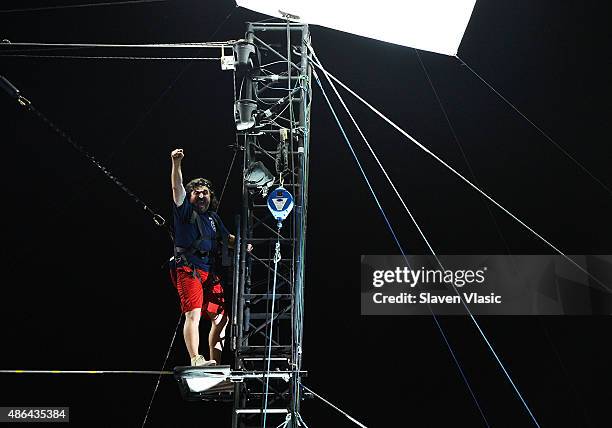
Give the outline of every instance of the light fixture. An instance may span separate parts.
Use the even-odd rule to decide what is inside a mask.
[[[235,64],[239,71],[247,68],[255,68],[258,62],[256,52],[256,46],[252,42],[244,41],[240,41],[235,44],[233,48],[234,50]]]
[[[269,187],[274,181],[274,177],[261,161],[252,161],[249,165],[246,172],[245,176],[245,180],[248,186],[253,187],[261,188],[265,187]]]
[[[254,113],[257,109],[257,105],[256,101],[249,99],[242,99],[236,101],[235,106],[235,117],[236,127],[238,131],[246,130],[252,128],[255,124],[255,120]]]
[[[233,383],[229,380],[231,369],[228,364],[227,366],[210,366],[202,367],[192,366],[176,367],[174,370],[174,378],[178,382],[180,391],[184,399],[189,401],[200,400],[219,400],[229,396],[233,390]]]
[[[458,49],[472,13],[476,0],[381,0],[359,3],[352,0],[308,0],[236,0],[237,5],[268,15],[326,27],[400,45],[453,56],[457,54]]]

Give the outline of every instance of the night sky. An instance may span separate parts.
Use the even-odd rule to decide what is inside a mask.
[[[567,254],[612,254],[612,180],[610,134],[609,26],[602,1],[478,1],[458,55],[595,177],[596,181],[504,102],[454,57],[419,52],[456,134],[456,142],[414,50],[318,27],[311,28],[313,48],[327,69]],[[162,265],[172,251],[166,230],[156,227],[147,213],[47,125],[0,92],[3,211],[3,288],[0,300],[0,369],[160,370],[179,316],[178,298]],[[313,95],[306,270],[304,348],[305,384],[369,427],[475,427],[486,426],[431,316],[360,316],[360,254],[398,254],[398,250],[316,85]],[[9,57],[6,46],[0,52],[0,72],[52,121],[97,158],[150,207],[171,219],[170,150],[184,148],[184,177],[208,176],[221,189],[233,155],[234,134],[232,73],[222,71],[217,61],[138,61]],[[609,427],[609,387],[612,380],[611,317],[489,316],[478,320],[542,427]],[[442,254],[551,254],[552,250],[344,92],[345,99],[435,250]],[[144,43],[218,41],[242,38],[246,22],[267,18],[224,1],[176,0],[156,3],[0,13],[0,38],[13,42],[102,43]],[[128,376],[0,375],[0,406],[22,405],[70,406],[73,426],[141,426],[157,378]],[[468,317],[456,315],[439,320],[491,427],[535,426]],[[146,426],[231,426],[231,405],[183,402],[174,381],[167,376],[160,385]],[[425,254],[429,251],[347,119],[340,116],[406,252]],[[241,164],[234,164],[219,213],[231,230],[240,208]],[[354,425],[319,401],[303,402],[303,417],[310,427]],[[13,55],[168,55],[168,51],[82,49],[44,51],[13,47]],[[186,364],[188,358],[180,330],[166,367]],[[2,10],[66,4],[58,1],[2,1]],[[211,53],[194,51],[185,56]]]

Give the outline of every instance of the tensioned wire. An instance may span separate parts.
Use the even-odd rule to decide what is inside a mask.
[[[325,69],[319,64],[313,61],[314,65],[322,70],[332,88],[354,124],[369,150],[391,186],[393,190],[407,212],[422,238],[440,266],[444,271],[444,267],[438,257],[436,252],[431,245],[401,196],[363,133],[329,77]],[[482,329],[470,310],[461,294],[452,283],[452,288],[460,300],[467,313],[483,339],[522,403],[526,409],[536,426],[540,426],[530,408],[510,375]],[[319,61],[311,47],[309,48],[317,62]],[[479,406],[475,396],[473,395],[476,402],[481,413],[484,419],[484,414]],[[446,336],[442,333],[447,343]],[[468,388],[472,391],[468,383]],[[430,308],[431,313],[435,316]]]
[[[113,45],[105,44],[101,45],[91,44],[70,44],[28,43],[0,43],[0,47],[14,45],[26,45],[55,46],[63,48],[68,48],[81,49],[84,47],[152,47],[189,47],[193,48],[212,47],[220,48],[220,44],[225,44],[229,42],[208,42],[196,43],[197,47],[192,43],[156,44],[134,45]],[[111,161],[116,151],[124,146],[134,133],[174,86],[193,63],[189,62],[181,70],[172,81],[142,115],[138,119],[133,127],[117,145],[105,159],[105,164]],[[92,185],[98,176],[94,176],[85,181],[78,190],[74,192],[74,196],[63,204],[63,209],[59,208],[54,214],[53,218],[60,214],[75,200],[78,195]],[[230,18],[238,6],[235,5],[213,32],[209,38],[213,38],[217,33]],[[55,125],[51,126],[55,129]],[[69,139],[72,145],[73,142]]]
[[[596,282],[602,287],[608,291],[612,292],[612,289],[594,276],[550,242],[489,195],[474,184],[446,162],[422,144],[378,110],[329,72],[325,71],[327,77],[328,76],[360,101],[395,129],[422,150],[443,165],[471,187],[503,211],[551,248],[557,253],[562,256],[578,269]],[[312,63],[317,67],[323,69],[320,64]]]
[[[518,114],[567,157],[593,179],[601,185],[606,191],[612,195],[612,190],[577,160],[566,150],[551,137],[524,114],[505,97],[475,71],[462,59],[459,56],[455,55],[456,59],[479,79],[483,83]]]
[[[274,268],[272,290],[272,298],[270,314],[269,333],[269,339],[267,349],[266,374],[267,374],[265,382],[264,394],[263,417],[263,428],[266,428],[268,404],[269,382],[269,378],[271,362],[272,346],[274,330],[273,330],[275,302],[276,298],[277,275],[278,263],[281,256],[280,251],[280,233],[281,223],[279,220],[278,227],[279,233],[276,240],[274,259]]]
[[[360,162],[328,97],[321,83],[315,70],[313,70],[313,74],[335,119],[342,134],[361,172],[363,177],[383,216],[404,258],[405,263],[410,267],[406,254],[401,246],[393,228],[388,220],[384,211],[378,200],[378,199]],[[465,384],[468,389],[487,427],[489,427],[488,422],[463,369],[452,348],[439,322],[430,305],[427,306],[434,319],[436,325],[460,373]],[[418,229],[420,227],[415,222]]]
[[[177,49],[175,48],[195,49],[212,48],[216,49],[223,48],[231,48],[236,41],[234,40],[228,40],[230,41],[208,42],[192,42],[172,43],[126,44],[92,43],[55,43],[33,42],[18,42],[0,43],[0,47],[7,46],[33,46],[46,47],[69,48],[155,48],[170,48]]]
[[[166,364],[173,347],[174,343],[177,333],[182,317],[182,312],[178,318],[177,324],[176,324],[172,338],[167,352],[159,375],[157,379],[155,387],[148,405],[148,407],[143,420],[141,427],[144,427],[146,423],[157,391],[161,380],[162,373],[165,369]]]
[[[311,393],[317,398],[324,402],[334,409],[342,414],[357,425],[362,428],[367,428],[367,427],[356,419],[351,416],[321,396],[314,392],[314,391],[307,387],[302,383],[299,384],[307,391]]]
[[[431,77],[419,53],[418,49],[415,48],[414,51],[430,86],[437,102],[442,112],[446,122],[466,164],[474,182],[474,183],[480,187],[476,175],[460,142],[454,127],[451,122],[449,117]],[[507,242],[492,211],[490,206],[483,199],[483,203],[492,220],[499,235],[509,255],[511,252]]]
[[[435,86],[433,81],[421,56],[418,49],[414,49],[416,55],[429,83],[451,132],[459,148],[473,179],[475,184],[480,186],[475,173],[461,144],[453,125]],[[549,344],[559,363],[561,370],[565,375],[570,388],[584,413],[585,421],[588,421],[588,416],[571,380],[563,363],[557,349],[554,344],[543,323],[539,323]],[[511,255],[511,251],[503,234],[488,204],[483,201],[507,250],[508,254]]]
[[[183,68],[168,87],[164,90],[153,104],[139,120],[134,128],[128,134],[122,143],[122,146],[136,129],[152,111],[153,109],[177,82],[192,63],[189,63]],[[225,188],[227,184],[230,173],[231,175],[232,168],[236,155],[238,147],[236,147],[236,150],[232,159],[218,203],[217,210],[219,209]],[[152,395],[142,426],[144,427],[159,385],[159,377],[157,383]],[[219,25],[212,34],[211,39],[215,35],[228,20],[231,16],[238,6],[236,5]],[[176,333],[182,317],[182,313],[181,313],[168,351],[164,365],[165,365],[173,346]],[[233,88],[234,102],[236,101],[235,70],[232,78],[234,82]],[[114,151],[109,157],[109,160],[114,155]],[[236,144],[238,144],[237,135],[236,137]]]
[[[462,301],[464,306],[470,315],[484,339],[500,365],[523,403],[524,404],[535,423],[539,426],[532,413],[512,380],[490,344],[486,337],[482,331],[465,303],[461,298],[460,294],[459,294],[455,288],[455,291]],[[364,139],[374,157],[378,160],[372,150],[367,141],[361,132],[353,117],[347,109],[347,112],[353,121],[353,122],[358,129],[361,135]],[[429,243],[425,237],[422,233],[418,225],[419,224],[415,224],[430,249],[436,258],[441,267],[443,267]],[[334,88],[335,93],[340,99],[346,110],[346,106],[340,96]],[[315,66],[319,67],[327,74],[325,70],[319,65],[315,63]],[[403,201],[400,196],[396,191],[397,196]],[[408,211],[409,215],[410,215],[414,222],[413,218],[409,211]],[[334,86],[330,79],[330,84],[334,87]],[[395,191],[396,190],[392,183],[391,184]],[[385,172],[385,176],[389,179],[386,173]],[[378,164],[382,169],[382,165]],[[407,211],[407,207],[404,205]],[[338,80],[334,78],[334,80]],[[368,107],[372,108],[371,106]]]
[[[138,4],[155,3],[165,2],[169,0],[127,0],[129,1],[107,2],[93,3],[70,5],[61,5],[41,7],[26,8],[16,9],[8,9],[0,10],[0,14],[3,13],[16,13],[33,12],[66,9],[80,8],[95,7],[107,6],[130,5]]]
[[[155,61],[199,61],[212,60],[219,61],[222,57],[149,57],[127,56],[97,56],[63,55],[50,55],[28,54],[0,54],[0,57],[27,58],[56,59],[85,59],[108,60],[125,60],[136,61],[140,60]]]

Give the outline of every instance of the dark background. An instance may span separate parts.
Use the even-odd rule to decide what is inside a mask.
[[[178,300],[161,265],[171,251],[168,238],[133,201],[42,122],[1,93],[2,190],[4,199],[0,369],[125,369],[160,370],[179,315]],[[304,383],[370,427],[405,426],[485,426],[432,317],[360,317],[359,255],[399,253],[317,87],[312,104],[312,133],[306,283],[304,366],[310,373]],[[503,102],[453,57],[420,52],[461,144],[455,141],[413,50],[321,28],[312,28],[313,46],[327,68],[423,143],[568,254],[610,254],[611,192],[595,181]],[[0,57],[0,70],[35,106],[92,153],[144,201],[167,218],[171,207],[169,152],[176,147],[185,148],[185,178],[204,175],[222,186],[233,152],[226,147],[234,141],[232,73],[220,71],[219,62],[122,61]],[[612,182],[609,116],[609,31],[601,1],[478,1],[458,54],[610,189]],[[609,427],[609,387],[612,380],[609,317],[479,317],[480,323],[542,427]],[[434,248],[438,253],[547,254],[553,251],[351,98],[349,104]],[[159,43],[238,39],[243,35],[246,21],[267,18],[235,7],[232,1],[177,0],[160,3],[0,13],[0,37],[15,42]],[[0,405],[70,405],[73,426],[140,426],[157,379],[146,376],[1,375]],[[440,323],[492,427],[525,427],[534,425],[468,317],[440,317]],[[231,405],[183,402],[171,377],[161,380],[147,426],[230,426]],[[406,251],[427,254],[426,246],[351,129],[351,137]],[[353,426],[350,422],[319,401],[304,402],[302,415],[309,426]],[[240,204],[240,172],[235,165],[219,212],[231,229]],[[187,360],[180,330],[166,366],[183,365]],[[149,51],[88,49],[77,52],[84,55],[153,54]],[[2,10],[55,5],[51,1],[2,2]],[[19,54],[75,54],[75,50],[38,51]]]

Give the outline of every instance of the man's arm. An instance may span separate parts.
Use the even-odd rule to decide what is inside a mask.
[[[229,234],[228,239],[228,247],[232,249],[236,248],[235,247],[236,238],[233,234]],[[253,246],[251,243],[247,243],[247,249],[246,247],[247,252],[251,252],[253,248]]]
[[[173,195],[173,199],[176,206],[182,205],[186,196],[186,191],[183,185],[182,173],[181,168],[181,163],[184,156],[183,149],[176,149],[171,152],[172,167],[171,176],[171,182]]]

